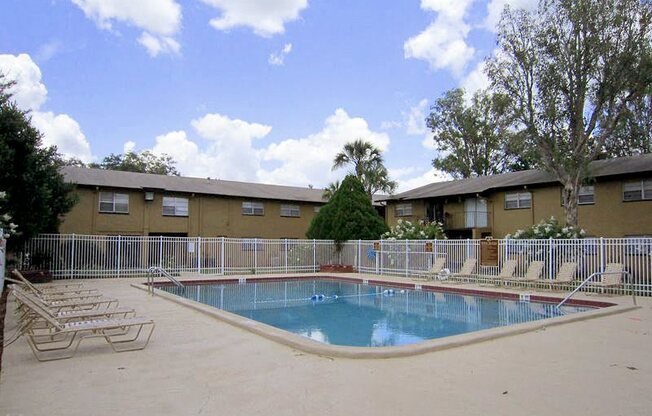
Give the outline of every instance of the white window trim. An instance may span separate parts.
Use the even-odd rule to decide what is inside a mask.
[[[411,203],[400,203],[402,204],[397,204],[395,208],[395,216],[398,217],[408,217],[413,215],[413,204]]]
[[[583,186],[579,188],[578,195],[578,205],[594,205],[595,203],[595,189],[594,185],[586,185],[588,186]],[[580,199],[581,196],[587,196],[589,195],[592,197],[590,202],[581,202]]]
[[[264,203],[260,202],[248,201],[243,201],[242,204],[242,215],[251,216],[264,216]]]
[[[622,197],[622,202],[628,202],[643,201],[652,200],[652,192],[646,192],[646,188],[652,188],[652,179],[640,179],[642,180],[629,181],[623,182]],[[626,199],[625,194],[626,190],[625,189],[627,185],[634,185],[634,184],[638,186],[637,191],[641,191],[640,192],[641,197],[636,199]]]
[[[532,193],[529,191],[518,191],[514,192],[506,192],[505,197],[504,210],[522,209],[531,209],[532,205]],[[508,202],[513,202],[517,202],[515,207],[507,207]],[[508,197],[515,194],[516,198],[508,201]],[[529,204],[527,205],[522,204],[522,201],[529,201]],[[524,198],[522,197],[528,194],[528,198]]]
[[[107,191],[100,191],[98,198],[98,210],[100,213],[119,214],[129,214],[129,194]],[[116,210],[116,196],[124,197],[126,201],[126,211],[120,211]],[[102,203],[107,204],[111,203],[111,210],[102,209]],[[101,197],[104,195],[111,195],[111,201],[105,200]]]
[[[189,217],[189,202],[188,198],[178,197],[164,196],[162,200],[162,216],[183,217]],[[165,210],[166,207],[173,208],[173,213],[166,213]],[[166,202],[171,203],[171,205],[166,205]],[[185,204],[185,210],[183,209]]]
[[[301,214],[301,210],[299,205],[293,204],[281,204],[280,209],[280,217],[300,218]]]

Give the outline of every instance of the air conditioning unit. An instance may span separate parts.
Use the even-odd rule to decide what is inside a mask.
[[[153,201],[154,199],[154,192],[152,191],[146,191],[144,195],[145,199],[145,201]]]

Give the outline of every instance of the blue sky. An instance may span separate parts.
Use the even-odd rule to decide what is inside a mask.
[[[487,84],[481,72],[483,59],[494,51],[496,18],[504,5],[533,7],[528,0],[424,0],[420,1],[246,0],[5,0],[0,18],[0,71],[19,82],[14,91],[17,104],[32,111],[33,122],[44,134],[44,143],[57,145],[61,153],[94,162],[111,153],[147,149],[172,155],[183,175],[291,185],[321,187],[345,175],[345,170],[330,172],[333,156],[346,142],[361,136],[383,149],[387,168],[404,190],[437,180],[431,165],[435,152],[423,121],[431,104],[446,90],[462,85],[471,91]]]

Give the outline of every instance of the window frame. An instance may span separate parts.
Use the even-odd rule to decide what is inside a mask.
[[[189,199],[185,197],[167,196],[163,196],[162,201],[162,216],[177,217],[189,217]],[[171,205],[174,211],[171,213],[166,213],[165,209],[166,207],[165,202],[166,204],[166,200],[173,200],[173,205]],[[180,201],[185,201],[185,214],[182,210],[179,214],[178,212],[179,206],[176,204]],[[171,207],[169,204],[167,207]]]
[[[243,201],[241,207],[241,214],[245,216],[265,216],[265,208],[263,202],[251,201]]]
[[[98,197],[98,212],[104,214],[116,214],[129,215],[129,194],[111,191],[100,191]],[[124,197],[126,202],[116,202],[116,196]],[[111,209],[109,210],[101,208],[103,204],[111,204]],[[126,205],[126,210],[117,210],[116,207],[118,205]],[[111,195],[111,201],[104,199],[103,201],[103,196],[107,195]]]
[[[636,180],[624,181],[622,187],[622,202],[633,202],[648,201],[652,200],[652,179],[642,179]],[[626,192],[640,192],[640,197],[632,199],[626,199]],[[627,191],[626,189],[628,185],[632,185],[637,183],[638,189],[634,191],[631,190]],[[646,193],[646,187],[649,190]]]
[[[514,191],[512,192],[506,192],[504,199],[504,210],[527,209],[532,209],[532,192],[528,191]],[[508,202],[515,202],[513,201],[508,201],[508,197],[511,195],[516,195],[515,203],[516,201],[516,206],[512,207],[508,207]],[[529,205],[528,203],[526,207],[522,203],[522,201],[529,201]],[[522,195],[527,195],[530,196],[526,199],[522,198]]]
[[[400,203],[395,206],[395,211],[394,209],[395,217],[410,217],[414,215],[413,212],[413,204],[411,203]],[[405,207],[409,207],[409,210],[405,209]]]
[[[595,203],[595,186],[593,185],[587,185],[585,186],[581,186],[579,190],[578,191],[577,200],[577,204],[580,205],[594,205]],[[582,196],[587,196],[589,195],[591,196],[591,200],[587,202],[582,202],[581,199]],[[585,191],[589,188],[591,188],[591,192],[589,193]]]
[[[280,217],[289,218],[300,218],[301,216],[301,209],[300,205],[296,204],[281,204],[280,207]],[[286,210],[285,214],[284,212],[284,207]]]

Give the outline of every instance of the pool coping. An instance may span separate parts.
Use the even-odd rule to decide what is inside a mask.
[[[411,356],[473,344],[535,331],[546,328],[625,312],[640,308],[635,305],[622,305],[615,303],[577,299],[575,305],[584,306],[603,305],[598,309],[574,314],[476,331],[469,333],[422,341],[418,343],[399,346],[377,347],[357,347],[325,344],[224,310],[166,292],[155,287],[153,291],[159,296],[202,313],[229,324],[298,350],[317,355],[332,357],[358,359],[378,359]],[[365,282],[414,289],[417,284],[422,290],[435,291],[440,290],[453,293],[491,296],[518,300],[519,293],[489,291],[441,286],[424,282],[424,284],[396,282],[378,279],[368,279],[350,276],[345,277],[317,275],[295,276],[289,277],[295,279],[312,278],[332,278],[356,282]],[[227,278],[205,280],[189,280],[185,283],[204,284],[217,282],[224,283],[238,283],[241,279]],[[263,281],[286,280],[286,276],[246,278],[247,281]],[[530,300],[548,302],[561,299],[556,297],[536,295],[531,295]],[[144,284],[133,284],[130,286],[146,291],[150,289]]]

